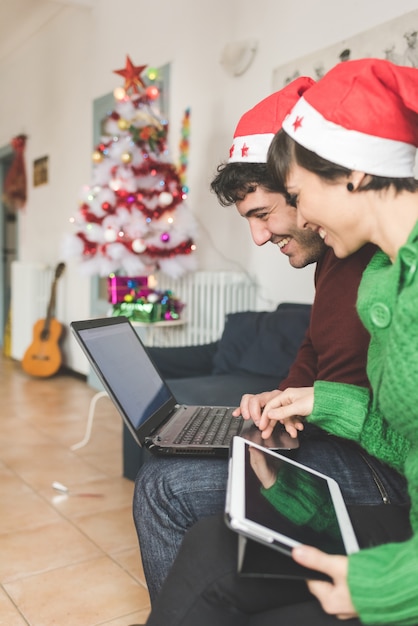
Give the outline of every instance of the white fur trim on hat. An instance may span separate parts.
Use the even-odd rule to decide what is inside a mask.
[[[353,130],[347,129],[326,119],[302,97],[301,97],[283,123],[283,129],[298,143],[333,163],[355,170],[378,176],[400,178],[413,177],[416,149],[413,145],[400,141],[378,137]]]
[[[274,135],[273,133],[265,133],[263,134],[253,134],[245,136],[234,137],[233,143],[230,149],[230,156],[227,163],[239,162],[256,163],[266,163],[268,150]]]

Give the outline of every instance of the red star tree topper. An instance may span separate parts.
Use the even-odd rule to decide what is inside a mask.
[[[125,79],[125,88],[116,90],[114,111],[110,112],[105,122],[105,133],[93,153],[93,169],[91,182],[83,188],[79,209],[71,221],[76,231],[67,237],[64,243],[64,258],[78,258],[82,271],[89,275],[108,276],[111,272],[134,276],[151,274],[158,269],[175,278],[196,268],[194,239],[196,232],[196,223],[186,204],[186,189],[182,187],[178,170],[169,160],[167,145],[168,124],[157,107],[158,92],[155,85],[146,86],[141,74],[147,66],[135,66],[127,55],[126,68],[115,72]]]
[[[137,93],[140,93],[140,88],[145,88],[146,86],[144,82],[141,77],[142,72],[144,71],[147,66],[145,65],[138,66],[134,66],[129,56],[127,54],[126,59],[126,65],[124,69],[114,70],[114,74],[115,73],[124,77],[125,81],[124,88],[127,93],[130,90]]]

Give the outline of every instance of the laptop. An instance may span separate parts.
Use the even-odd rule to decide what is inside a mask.
[[[300,566],[291,557],[292,548],[301,544],[312,545],[330,554],[350,554],[359,550],[358,541],[338,484],[335,480],[274,451],[257,445],[237,436],[232,440],[225,510],[225,521],[230,528],[238,533],[238,558],[237,569],[242,575],[272,577],[329,579],[326,575]]]
[[[290,437],[282,426],[278,425],[270,439],[262,440],[260,431],[252,422],[231,415],[235,407],[204,407],[180,405],[163,379],[129,320],[122,316],[73,321],[70,326],[76,338],[104,387],[118,409],[126,425],[139,445],[156,454],[167,455],[228,456],[231,438],[238,434],[258,443],[275,449],[290,450],[298,447],[298,440]]]

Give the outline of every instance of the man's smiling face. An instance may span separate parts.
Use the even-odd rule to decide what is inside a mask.
[[[296,268],[301,268],[318,261],[324,252],[326,246],[318,234],[309,229],[301,229],[297,227],[296,222],[297,216],[296,209],[288,204],[285,198],[282,194],[269,191],[259,186],[252,192],[248,193],[244,199],[236,202],[236,206],[240,215],[248,220],[253,240],[259,246],[269,242],[278,246],[281,252],[287,256],[291,265]]]

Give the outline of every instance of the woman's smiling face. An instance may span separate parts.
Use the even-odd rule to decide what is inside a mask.
[[[348,179],[344,178],[337,181],[328,181],[311,172],[295,163],[290,168],[286,184],[288,192],[294,199],[297,210],[297,224],[299,228],[309,228],[318,233],[327,245],[332,247],[337,257],[343,258],[351,254],[364,245],[367,241],[362,234],[362,212],[359,207],[366,194],[359,192],[350,192],[347,188]]]

